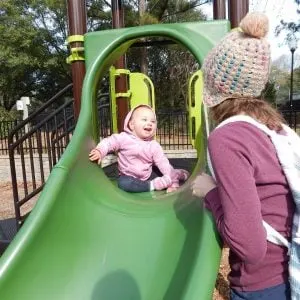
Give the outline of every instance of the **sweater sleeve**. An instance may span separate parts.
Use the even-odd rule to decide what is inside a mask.
[[[233,251],[246,263],[256,263],[264,259],[267,249],[266,233],[262,223],[261,203],[257,191],[254,175],[254,168],[251,163],[251,150],[247,150],[247,146],[244,145],[240,136],[231,131],[220,128],[211,135],[208,142],[208,146],[211,159],[217,182],[217,187],[208,193],[205,198],[205,205],[212,213],[216,221],[217,228],[224,240]]]
[[[154,165],[156,165],[159,169],[162,174],[170,176],[172,180],[172,185],[171,183],[170,187],[179,187],[179,182],[176,175],[173,167],[170,163],[161,146],[158,142],[154,141],[152,147],[152,154]]]
[[[122,138],[121,134],[112,134],[112,135],[106,138],[102,139],[96,147],[96,149],[100,152],[102,160],[108,153],[112,152],[115,152],[119,150],[121,146],[121,142]]]

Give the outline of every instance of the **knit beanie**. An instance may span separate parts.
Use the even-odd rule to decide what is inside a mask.
[[[212,49],[204,60],[202,69],[204,77],[204,103],[209,107],[213,107],[230,98],[246,98],[248,97],[255,98],[260,96],[268,80],[270,68],[270,47],[265,37],[268,31],[269,25],[268,18],[263,13],[248,13],[242,20],[238,29],[234,29],[229,33]]]

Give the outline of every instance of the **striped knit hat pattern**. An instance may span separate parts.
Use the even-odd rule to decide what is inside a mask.
[[[256,98],[260,96],[268,80],[270,69],[270,46],[265,37],[268,33],[269,25],[268,19],[265,14],[252,12],[246,15],[242,20],[238,29],[234,29],[223,38],[220,43],[215,46],[206,57],[203,63],[202,69],[204,77],[204,103],[209,107],[215,106],[227,99],[234,98]]]

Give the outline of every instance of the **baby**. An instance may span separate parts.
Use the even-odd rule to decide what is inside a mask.
[[[139,105],[128,113],[124,122],[124,131],[119,134],[114,134],[109,137],[105,138],[90,152],[89,157],[90,161],[95,161],[99,164],[104,157],[110,152],[118,152],[118,165],[119,173],[118,184],[119,188],[129,192],[143,192],[167,189],[167,193],[176,190],[179,186],[179,181],[184,181],[188,179],[189,174],[186,170],[173,168],[160,145],[154,138],[157,127],[156,115],[150,106],[144,105]],[[157,166],[163,176],[152,179],[152,169],[153,165]]]

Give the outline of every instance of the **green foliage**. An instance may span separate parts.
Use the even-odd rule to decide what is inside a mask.
[[[139,24],[140,25],[144,25],[155,24],[159,23],[158,19],[150,14],[146,12],[140,17]]]
[[[289,100],[289,96],[291,84],[291,75],[290,71],[286,71],[273,66],[271,71],[270,82],[274,83],[274,87],[276,91],[276,105],[282,107],[286,105],[286,104]],[[294,69],[293,76],[293,89],[294,93],[300,93],[300,68],[296,68],[298,69]]]
[[[88,0],[86,1],[87,13],[87,25],[88,31],[92,31],[110,29],[112,28],[112,19],[111,12],[106,1],[96,0]]]
[[[65,58],[67,50],[64,44],[66,36],[66,10],[60,1],[33,0],[21,1],[5,0],[0,3],[0,60],[1,64],[0,73],[0,91],[3,100],[0,104],[9,110],[21,96],[34,96],[41,101],[53,94],[53,91],[57,91],[68,82],[70,82],[69,68],[65,62]]]
[[[3,121],[11,121],[16,120],[18,113],[16,110],[7,111],[5,108],[0,106],[0,122]]]
[[[59,0],[0,0],[0,105],[9,110],[13,107],[18,99],[23,96],[28,96],[35,99],[36,104],[44,102],[72,81],[70,66],[65,63],[69,52],[65,42],[68,35],[66,2]],[[184,49],[178,46],[170,47],[150,48],[145,52],[136,49],[128,54],[128,67],[132,70],[139,70],[146,67],[149,77],[155,81],[157,96],[161,105],[182,106],[184,105],[187,80],[197,65],[191,55]],[[209,2],[205,0],[144,0],[145,10],[141,13],[139,9],[140,1],[124,0],[125,18],[125,26],[138,26],[142,24],[149,24],[203,20],[205,18],[200,9],[202,4]],[[88,31],[110,29],[112,24],[110,1],[100,0],[87,0],[87,23]]]
[[[66,2],[59,0],[1,0],[0,5],[0,95],[0,105],[4,106],[6,109],[10,109],[20,97],[25,96],[34,97],[37,103],[46,101],[65,86],[72,82],[70,66],[66,62],[69,51],[66,45],[66,39],[68,35],[67,24],[67,15]],[[88,22],[89,30],[95,30],[111,28],[111,19],[110,12],[105,12],[105,1],[91,0],[87,1]]]
[[[286,35],[285,34],[285,39],[286,43],[290,42],[288,41],[295,37],[295,35],[300,34],[300,9],[298,9],[297,12],[299,14],[299,18],[298,22],[288,22],[284,20],[282,20],[280,21],[280,25],[277,26],[275,31],[277,36],[281,34],[283,31]],[[298,5],[300,4],[300,0],[294,0],[294,2]]]
[[[294,76],[293,80],[294,84],[294,91],[300,93],[300,67],[296,69],[294,69]]]
[[[272,81],[268,81],[265,87],[265,88],[262,93],[262,98],[264,99],[268,102],[274,105],[276,105],[276,97],[277,93],[276,82]]]
[[[141,49],[131,48],[127,55],[127,60],[128,68],[134,71],[145,71],[154,83],[157,102],[156,107],[162,109],[185,109],[187,101],[188,87],[188,82],[190,77],[199,67],[199,66],[192,54],[186,49],[179,45],[169,45],[167,46],[156,46]],[[200,9],[195,8],[206,1],[202,1],[170,0],[168,1],[146,1],[146,12],[140,17],[139,22],[143,24],[164,23],[169,23],[199,21],[206,19]],[[139,17],[137,7],[136,10],[127,11],[126,17],[127,21],[136,20],[129,25],[135,26]],[[152,40],[162,40],[159,38],[151,39]],[[143,56],[143,49],[147,55]]]

